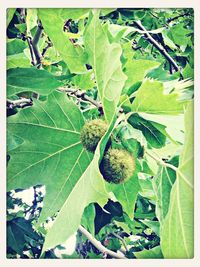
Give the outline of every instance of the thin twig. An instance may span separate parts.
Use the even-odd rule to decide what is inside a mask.
[[[114,258],[119,259],[126,259],[125,255],[121,254],[123,253],[118,253],[110,250],[103,246],[100,241],[99,241],[92,236],[85,228],[80,225],[78,228],[78,229],[94,246],[102,253],[104,254],[102,255],[109,255]]]
[[[189,16],[191,14],[188,12],[185,13],[180,15],[178,15],[172,18],[167,19],[167,21],[165,22],[169,23],[181,17]]]
[[[103,114],[103,110],[102,105],[101,103],[93,99],[86,94],[86,91],[83,90],[83,91],[77,89],[69,88],[60,88],[57,90],[62,91],[63,91],[70,95],[74,95],[75,97],[80,98],[84,101],[90,102],[92,104],[97,107],[100,113]]]
[[[45,54],[50,47],[52,47],[52,43],[51,42],[47,42],[47,45],[43,50],[41,54],[41,55],[43,58]]]
[[[177,71],[180,72],[181,78],[182,76],[183,78],[182,73],[179,67],[172,57],[169,55],[162,45],[158,43],[146,29],[141,23],[140,21],[134,21],[134,23],[138,28],[139,29],[143,31],[144,32],[144,36],[148,42],[149,41],[154,47],[156,47],[161,54],[167,59],[174,68],[176,72]]]
[[[21,99],[15,100],[11,100],[7,99],[7,107],[8,109],[12,109],[17,107],[18,108],[23,108],[27,106],[32,106],[33,102],[31,98],[30,99],[22,98]]]

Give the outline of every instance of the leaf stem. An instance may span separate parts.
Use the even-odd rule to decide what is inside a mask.
[[[104,254],[102,255],[109,255],[114,258],[119,259],[126,259],[125,255],[121,254],[123,253],[118,253],[110,250],[103,246],[100,241],[99,241],[92,236],[84,227],[80,225],[78,228],[79,231],[84,235],[85,235],[90,242],[102,253]]]

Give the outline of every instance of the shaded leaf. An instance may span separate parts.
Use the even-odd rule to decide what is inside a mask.
[[[57,80],[53,75],[48,72],[44,70],[40,70],[33,68],[15,68],[13,69],[9,69],[7,73],[7,96],[11,96],[19,93],[22,92],[30,91],[38,93],[43,95],[47,95],[57,88],[63,84]]]

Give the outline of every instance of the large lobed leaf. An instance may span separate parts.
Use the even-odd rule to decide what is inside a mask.
[[[74,187],[69,196],[66,200],[54,222],[53,226],[51,227],[46,236],[45,241],[43,248],[43,252],[48,249],[54,247],[59,244],[64,242],[68,238],[77,230],[79,225],[81,222],[81,217],[84,211],[84,208],[93,202],[99,203],[101,206],[105,204],[109,196],[106,189],[104,180],[99,170],[99,164],[103,156],[105,147],[114,126],[115,118],[113,118],[108,130],[99,143],[95,152],[93,160],[91,162]]]
[[[38,11],[38,15],[42,22],[43,27],[46,34],[48,35],[56,49],[59,53],[62,58],[66,63],[70,71],[74,73],[82,73],[86,72],[86,68],[84,62],[84,57],[82,49],[78,49],[81,47],[74,46],[67,36],[63,29],[66,21],[69,19],[73,18],[72,15],[76,18],[88,12],[88,10],[81,9],[76,11],[74,9],[70,14],[71,10],[64,10],[60,8],[59,9],[45,8],[47,9],[39,8]],[[77,11],[77,17],[76,15]]]
[[[179,95],[176,93],[165,94],[164,89],[163,83],[157,81],[145,80],[139,89],[136,93],[136,97],[132,105],[132,110],[135,112],[143,112],[153,114],[165,114],[176,115],[182,113],[183,113],[185,102],[183,101],[179,101]]]
[[[142,59],[133,60],[130,59],[126,62],[125,67],[125,74],[127,75],[128,79],[127,79],[125,84],[125,88],[130,88],[133,84],[137,82],[142,81],[148,72],[149,71],[159,66],[160,64],[160,63],[155,61],[149,60],[140,60]]]
[[[164,221],[162,229],[161,238],[161,246],[163,254],[165,258],[193,258],[194,254],[194,208],[193,175],[194,175],[193,170],[194,149],[193,138],[193,101],[188,106],[185,116],[185,140],[184,147],[182,153],[180,157],[180,163],[177,172],[177,178],[172,188],[170,199],[169,211]]]
[[[89,21],[84,34],[85,45],[86,51],[88,55],[89,64],[91,64],[94,71],[99,95],[102,103],[106,119],[111,122],[114,115],[119,101],[120,95],[126,79],[125,75],[122,71],[122,65],[120,61],[120,57],[122,53],[121,45],[114,43],[110,45],[108,38],[103,30],[102,26],[99,20],[98,13],[96,10],[93,14],[94,15],[90,14]]]
[[[8,130],[10,134],[20,139],[22,144],[9,152],[11,158],[8,165],[8,171],[7,190],[19,188],[23,189],[38,184],[43,184],[46,188],[46,193],[43,207],[39,222],[43,222],[46,218],[55,214],[61,207],[73,189],[82,174],[88,166],[92,158],[83,148],[80,141],[80,130],[84,123],[82,115],[77,106],[72,102],[62,93],[55,92],[48,96],[47,101],[43,102],[34,100],[34,107],[24,109],[8,119]]]

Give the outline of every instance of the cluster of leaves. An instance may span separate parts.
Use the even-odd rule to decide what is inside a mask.
[[[73,255],[59,254],[61,258],[102,258],[111,256],[102,254],[78,229],[80,224],[107,248],[113,251],[122,251],[127,258],[193,258],[193,126],[192,122],[193,110],[193,9],[103,9],[99,10],[85,9],[22,9],[8,9],[7,21],[7,95],[9,99],[7,128],[8,132],[7,143],[8,165],[7,188],[8,212],[7,242],[9,258],[57,258],[56,249],[62,251],[65,241],[76,232],[76,249]],[[112,148],[125,148],[135,157],[136,169],[133,176],[127,181],[121,184],[108,184],[98,170],[111,134],[114,138]],[[85,150],[80,140],[80,132],[86,120],[99,118],[101,114],[109,126],[93,154]],[[35,192],[32,205],[27,206],[23,201],[14,196],[18,190],[25,192],[29,188],[33,188]],[[14,104],[30,99],[32,105],[21,108]],[[144,27],[145,31],[138,28],[138,22]],[[158,46],[149,40],[148,33]],[[177,64],[178,68],[174,68],[172,58]],[[45,194],[40,190],[45,186]],[[78,89],[81,93],[76,95]]]

